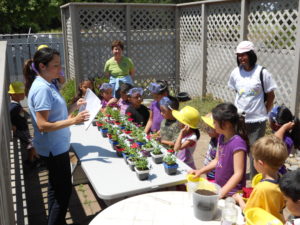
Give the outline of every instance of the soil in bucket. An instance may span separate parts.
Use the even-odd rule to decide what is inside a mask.
[[[219,196],[218,194],[218,190],[215,192],[211,190],[203,189],[197,189],[193,194],[193,203],[194,213],[195,217],[203,221],[208,221],[213,220],[216,214]]]
[[[208,195],[206,196],[216,195],[216,193],[212,191],[203,189],[199,189],[195,192],[201,195]]]

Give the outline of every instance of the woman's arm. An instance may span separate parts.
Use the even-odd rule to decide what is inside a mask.
[[[267,113],[271,111],[273,106],[274,98],[275,100],[275,95],[274,91],[273,91],[266,93],[267,97],[266,103],[266,107]]]
[[[245,152],[241,150],[236,150],[233,155],[234,173],[224,186],[221,189],[220,198],[222,198],[226,196],[228,192],[234,188],[241,180],[243,178],[245,165],[244,166],[244,162]]]
[[[89,117],[89,113],[86,110],[81,112],[75,117],[64,120],[53,122],[49,122],[48,120],[49,112],[51,111],[47,110],[46,111],[42,111],[36,112],[37,124],[38,128],[40,132],[49,132],[54,131],[67,127],[71,125],[77,124],[83,122]]]
[[[135,74],[135,69],[133,68],[129,71],[129,75],[130,73],[132,80],[134,78]]]
[[[151,109],[150,111],[149,118],[145,127],[144,131],[147,135],[149,133],[153,122],[153,113]]]

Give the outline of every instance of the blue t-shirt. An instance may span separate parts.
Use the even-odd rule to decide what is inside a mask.
[[[53,156],[61,154],[68,151],[70,146],[70,131],[68,127],[60,129],[55,131],[47,132],[39,132],[36,121],[36,112],[43,111],[49,111],[48,122],[54,122],[67,119],[68,113],[65,101],[58,91],[54,85],[48,82],[40,76],[37,76],[32,85],[29,92],[28,99],[28,103],[32,119],[34,130],[34,138],[33,142],[34,146],[39,154],[43,156],[48,157],[51,152]]]

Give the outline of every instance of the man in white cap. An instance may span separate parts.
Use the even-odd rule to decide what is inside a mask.
[[[268,113],[272,108],[275,96],[274,91],[277,87],[277,86],[271,74],[264,68],[260,65],[256,64],[257,58],[255,51],[254,44],[249,41],[241,41],[236,48],[237,62],[238,66],[232,71],[227,85],[236,92],[235,104],[239,111],[245,113],[245,118],[246,128],[250,145],[265,134],[266,122],[268,118]],[[250,176],[251,178],[257,173],[253,165],[253,160],[251,152],[250,155]]]

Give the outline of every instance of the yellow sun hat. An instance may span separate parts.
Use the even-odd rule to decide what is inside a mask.
[[[195,129],[199,128],[200,116],[200,114],[198,110],[190,106],[185,106],[185,107],[180,110],[181,111],[175,110],[172,111],[172,115],[181,123],[185,125],[187,125],[191,128]]]
[[[245,215],[246,221],[246,225],[255,225],[262,224],[279,225],[283,225],[283,223],[277,218],[268,212],[261,208],[254,207],[247,210],[246,209]]]
[[[201,116],[201,119],[209,126],[214,129],[215,127],[213,121],[212,113],[209,113],[204,116]]]
[[[49,48],[49,46],[44,44],[40,45],[37,47],[37,49],[38,51],[44,48]]]
[[[17,81],[12,82],[9,86],[9,90],[8,93],[11,94],[24,94],[25,92],[25,87],[23,82]]]

